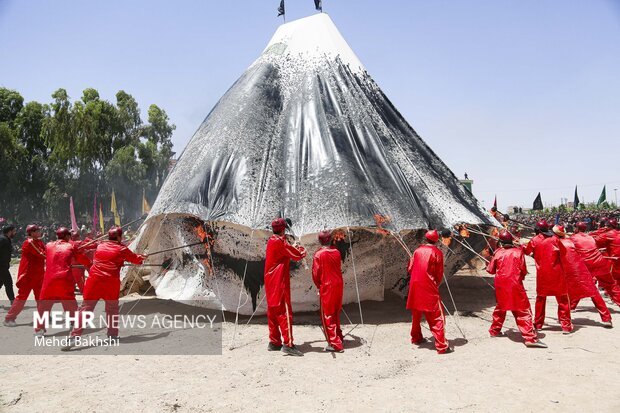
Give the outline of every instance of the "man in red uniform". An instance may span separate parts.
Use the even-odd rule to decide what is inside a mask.
[[[539,340],[533,326],[531,308],[523,283],[523,280],[527,274],[524,251],[520,248],[514,247],[513,243],[514,239],[511,233],[504,230],[499,233],[499,239],[501,246],[494,254],[487,267],[487,272],[495,275],[495,291],[497,304],[493,313],[493,321],[489,331],[491,337],[497,337],[502,335],[501,331],[507,311],[511,311],[527,347],[548,348],[545,344]]]
[[[604,218],[601,218],[598,224],[598,228],[590,232],[590,235],[594,237],[595,239],[600,236],[606,232],[610,229],[607,224],[608,224],[608,220],[606,217],[602,217]]]
[[[605,248],[607,257],[610,257],[605,260],[611,261],[611,272],[616,284],[620,284],[620,232],[618,229],[618,221],[612,218],[607,221],[607,231],[600,233],[597,235],[593,236],[600,248]]]
[[[429,230],[425,235],[427,243],[417,248],[412,256],[408,266],[408,271],[410,275],[410,285],[406,308],[412,312],[411,344],[419,344],[425,342],[421,329],[420,322],[423,313],[435,339],[435,347],[439,354],[451,353],[453,351],[445,337],[445,320],[438,288],[443,278],[444,271],[443,264],[443,253],[435,245],[439,239],[439,233],[435,230]]]
[[[46,246],[46,267],[38,305],[38,311],[41,316],[49,312],[52,308],[54,303],[60,301],[65,312],[68,312],[70,317],[74,317],[78,307],[75,295],[75,284],[82,292],[84,287],[81,278],[76,279],[73,275],[71,264],[74,259],[79,263],[88,267],[91,265],[91,261],[70,242],[70,232],[66,227],[61,227],[56,230],[57,241],[49,242]],[[45,331],[44,327],[38,323],[35,327],[35,334],[42,335]]]
[[[120,270],[126,261],[135,264],[142,264],[147,256],[136,254],[122,243],[122,228],[113,226],[108,233],[108,241],[101,242],[97,247],[94,255],[93,264],[89,271],[89,276],[84,287],[83,302],[79,312],[92,312],[100,299],[105,301],[107,332],[108,337],[118,341],[118,325],[120,281]],[[78,323],[72,332],[71,337],[81,336],[83,331],[80,324],[81,318],[78,313]],[[74,344],[71,340],[63,350],[68,350]]]
[[[292,323],[292,310],[290,292],[290,260],[300,261],[307,255],[304,248],[291,245],[287,242],[285,235],[286,221],[282,218],[277,218],[272,223],[273,234],[267,243],[264,276],[264,285],[267,302],[267,311],[269,331],[269,340],[268,351],[281,351],[288,355],[299,356],[304,356],[293,344]]]
[[[22,246],[22,255],[19,266],[16,285],[19,292],[5,318],[4,325],[10,327],[16,327],[16,318],[22,311],[29,296],[32,290],[35,300],[38,302],[45,271],[45,246],[41,240],[41,229],[36,225],[32,224],[27,226],[26,231],[28,237],[24,242]]]
[[[549,225],[546,220],[542,219],[537,222],[535,226],[535,236],[525,245],[524,250],[525,255],[531,255],[533,252],[537,244],[538,244],[546,237],[541,233],[549,231]]]
[[[533,253],[537,270],[536,282],[537,294],[536,300],[534,326],[537,330],[541,329],[544,323],[545,316],[546,296],[555,296],[558,304],[558,318],[562,329],[565,334],[570,334],[573,330],[573,326],[571,321],[570,308],[567,285],[560,261],[560,257],[559,240],[548,229],[540,232],[543,238],[533,243],[536,237],[533,238],[523,251],[527,254],[530,249]]]
[[[568,292],[571,303],[571,310],[575,309],[579,300],[583,298],[591,297],[593,303],[598,311],[604,326],[608,328],[612,327],[611,314],[594,283],[593,277],[589,271],[582,257],[578,252],[571,238],[567,238],[565,230],[563,226],[555,225],[553,231],[560,241],[559,245],[560,249],[560,262],[567,281]]]
[[[332,243],[331,231],[321,231],[318,236],[319,241],[322,246],[314,255],[312,270],[313,282],[319,290],[320,298],[320,306],[323,329],[327,339],[328,345],[325,350],[333,352],[343,352],[343,336],[340,325],[340,312],[342,308],[343,284],[343,280],[341,268],[341,255],[339,251]]]
[[[575,246],[578,253],[582,256],[589,271],[596,279],[598,284],[607,294],[615,304],[620,305],[620,286],[613,277],[611,273],[612,260],[605,259],[603,255],[599,250],[595,240],[591,235],[586,233],[587,225],[584,221],[576,224],[576,230],[574,234],[571,238]]]

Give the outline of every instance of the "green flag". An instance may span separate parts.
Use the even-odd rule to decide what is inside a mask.
[[[597,206],[599,206],[606,201],[606,186],[604,186],[600,196],[597,203]]]

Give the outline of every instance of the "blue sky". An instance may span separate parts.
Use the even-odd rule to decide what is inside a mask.
[[[586,202],[596,200],[604,183],[608,187],[608,199],[614,200],[614,188],[620,188],[620,0],[405,0],[383,1],[357,0],[323,0],[324,8],[370,73],[409,122],[459,177],[466,171],[475,180],[474,193],[489,207],[496,192],[500,209],[514,204],[529,206],[540,189],[545,203],[559,204],[561,196],[572,199],[575,183]],[[104,99],[112,100],[119,88],[133,94],[145,112],[151,102],[163,107],[177,127],[174,137],[175,149],[180,152],[213,105],[260,53],[282,20],[276,17],[278,0],[131,0],[86,1],[0,0],[0,85],[20,91],[27,100],[49,102],[52,91],[63,86],[75,100],[87,86],[97,88]],[[287,20],[300,18],[314,13],[312,0],[288,0]]]

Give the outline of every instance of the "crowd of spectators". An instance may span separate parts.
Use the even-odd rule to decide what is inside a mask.
[[[598,228],[600,222],[610,218],[620,219],[620,208],[603,208],[599,209],[585,209],[557,211],[547,210],[549,211],[532,211],[524,213],[523,212],[514,214],[508,217],[532,227],[539,221],[543,219],[550,223],[563,225],[567,231],[572,232],[574,225],[578,222],[585,222],[588,226],[588,230],[592,230]]]

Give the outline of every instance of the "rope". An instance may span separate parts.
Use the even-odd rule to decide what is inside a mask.
[[[152,239],[154,240],[160,232],[166,218],[165,214],[161,221],[158,229],[155,235]],[[130,310],[131,311],[135,306],[141,300],[144,295],[143,295],[138,298],[138,299],[136,303]],[[136,280],[136,278],[135,277],[130,286],[129,292],[130,291],[134,284]],[[119,308],[119,315],[120,313],[121,308],[122,309],[126,302],[123,302]],[[152,286],[152,284],[151,284],[144,294],[145,294],[149,291]],[[145,249],[148,250],[149,246],[147,242],[147,245]]]
[[[246,255],[244,271],[238,300],[238,304],[236,309],[235,324],[232,338],[230,347],[231,351],[234,347],[236,337],[236,333],[238,324],[239,311],[242,306],[241,304],[241,296],[244,291],[244,287],[246,278],[248,263],[248,259]],[[250,239],[250,246],[253,239],[254,228],[252,228]],[[249,296],[246,291],[246,300],[243,305],[244,306],[249,301]]]
[[[460,332],[462,336],[466,341],[467,339],[464,333],[456,319],[453,314],[451,314],[445,304],[440,299],[440,301],[447,313],[451,316],[454,321],[457,328]]]
[[[450,298],[455,310],[456,317],[453,316],[454,320],[462,334],[464,339],[466,339],[465,335],[464,334],[459,325],[460,323],[460,317],[459,312],[452,294],[451,291],[448,281],[447,275],[444,279],[446,285],[449,293]],[[457,320],[458,318],[459,322],[457,324]],[[445,304],[442,303],[445,308]]]
[[[486,262],[489,263],[489,261],[485,258],[479,254],[474,250],[470,247],[464,244],[456,238],[454,237],[452,238],[464,247],[469,250],[482,259]]]
[[[349,222],[348,215],[343,207],[343,212],[345,216],[347,223],[347,233],[349,240],[349,247],[351,255],[352,263],[353,270],[357,296],[358,304],[360,315],[361,324],[364,325],[362,308],[361,305],[358,282],[354,257],[352,246],[351,234],[349,226]]]
[[[468,263],[458,256],[458,254],[448,246],[446,246],[447,249],[463,263],[466,264]],[[476,276],[478,277],[490,287],[494,290],[495,290],[495,287],[486,281],[486,280],[483,276],[477,275]]]

